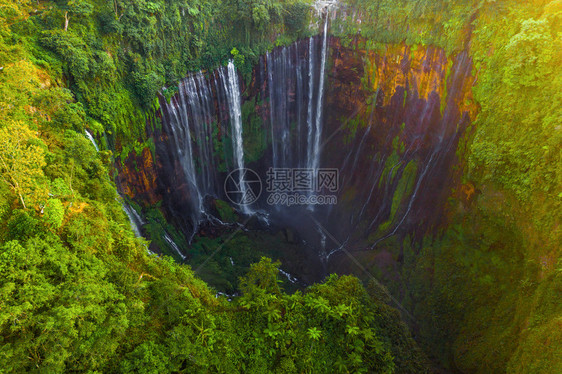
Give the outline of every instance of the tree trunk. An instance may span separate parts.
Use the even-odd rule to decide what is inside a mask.
[[[64,16],[65,18],[65,22],[64,31],[67,31],[69,23],[69,18],[68,11],[66,11]]]
[[[18,193],[19,197],[24,209],[28,209],[27,208],[24,201],[23,197],[21,193]]]

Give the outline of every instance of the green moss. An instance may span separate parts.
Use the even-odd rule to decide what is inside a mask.
[[[236,222],[237,218],[233,208],[227,203],[225,201],[221,200],[215,200],[215,205],[219,213],[220,217],[220,218],[223,222],[232,223]]]
[[[366,126],[365,125],[365,121],[360,118],[356,117],[355,118],[349,119],[342,119],[341,122],[345,124],[345,129],[349,131],[345,133],[344,140],[344,144],[348,145],[352,144],[355,139],[358,128]]]
[[[393,178],[395,174],[395,170],[398,170],[398,164],[400,161],[400,157],[395,149],[390,155],[386,158],[383,171],[380,178],[378,182],[379,184],[379,189],[385,183]],[[392,170],[392,175],[391,173]]]
[[[397,187],[393,195],[392,201],[391,212],[391,217],[394,217],[399,207],[411,194],[415,183],[417,172],[417,163],[413,160],[406,165],[403,171]]]
[[[442,94],[440,98],[441,102],[440,103],[440,110],[441,114],[443,114],[446,106],[447,104],[447,92],[449,80],[452,69],[452,64],[450,61],[447,65],[444,81],[444,89]]]
[[[400,207],[403,207],[408,202],[414,187],[417,173],[417,162],[412,159],[404,168],[401,172],[401,176],[397,186],[392,196],[392,202],[390,214],[387,220],[380,225],[379,226],[375,233],[371,234],[368,239],[371,242],[377,239],[390,229],[395,221],[396,215]],[[387,176],[387,178],[393,179],[398,171],[400,169],[396,166],[391,175]],[[385,165],[385,171],[382,175],[384,176],[386,171],[388,174],[390,171],[386,166],[391,159],[390,157]],[[381,182],[383,179],[381,176]]]
[[[248,163],[254,162],[261,159],[267,146],[268,135],[264,133],[266,128],[263,123],[261,117],[256,113],[255,108],[262,105],[261,101],[247,100],[242,106],[243,139],[244,145],[244,152],[245,162]]]

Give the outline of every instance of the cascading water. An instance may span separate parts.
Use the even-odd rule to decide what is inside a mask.
[[[412,54],[407,47],[397,54],[381,55],[372,51],[360,52],[360,48],[344,51],[337,38],[327,37],[333,13],[322,7],[322,30],[320,34],[285,47],[278,47],[261,57],[250,81],[240,83],[233,62],[205,76],[201,73],[193,74],[180,82],[179,91],[169,103],[161,98],[162,129],[167,148],[157,147],[158,158],[172,170],[165,187],[177,182],[176,194],[167,205],[172,217],[190,217],[180,222],[188,235],[193,235],[202,221],[219,222],[211,217],[206,197],[226,199],[222,186],[229,172],[248,166],[258,172],[264,182],[269,168],[314,170],[322,167],[340,170],[338,204],[333,206],[271,206],[263,198],[250,206],[244,205],[237,208],[244,214],[266,213],[273,225],[288,227],[299,233],[300,238],[327,260],[343,247],[326,238],[325,231],[340,243],[368,248],[391,236],[409,232],[424,224],[422,231],[440,219],[424,210],[437,193],[443,195],[448,187],[434,182],[445,180],[454,161],[454,152],[460,135],[467,123],[466,114],[459,110],[471,64],[462,54],[449,66],[444,52],[429,48],[424,54]],[[238,174],[238,187],[244,196],[251,191],[243,174]],[[441,105],[441,88],[447,78],[447,103]],[[342,58],[351,59],[351,64],[336,62]],[[316,225],[310,223],[311,215],[318,221]],[[446,78],[445,69],[451,69],[452,74]],[[379,79],[390,73],[387,81]],[[354,60],[357,53],[364,53]],[[242,104],[245,111],[242,120]]]
[[[203,221],[221,222],[210,216],[204,203],[207,197],[216,197],[221,194],[219,171],[222,159],[229,172],[238,169],[243,170],[245,166],[244,155],[242,115],[241,110],[241,91],[234,63],[230,61],[227,66],[219,69],[209,77],[205,77],[202,72],[193,74],[178,82],[178,91],[168,103],[164,97],[160,97],[160,103],[164,129],[171,143],[174,156],[167,159],[174,169],[177,161],[179,173],[172,178],[171,182],[176,183],[185,201],[173,209],[178,209],[177,214],[189,214],[189,219],[184,230],[189,233],[191,239]],[[251,192],[244,179],[244,173],[239,173],[238,186],[244,198]],[[227,152],[228,147],[223,145],[229,139],[232,154],[220,153],[220,148]],[[241,204],[241,211],[246,214],[252,214],[253,210]],[[228,160],[234,161],[229,165]]]
[[[214,187],[215,171],[215,166],[213,156],[212,129],[211,125],[212,119],[211,107],[212,105],[212,94],[203,74],[200,72],[187,78],[186,83],[187,97],[189,106],[189,110],[192,115],[193,131],[195,139],[195,145],[198,149],[196,161],[200,161],[195,166],[200,172],[198,183],[201,187],[197,189],[207,192],[212,191]],[[201,191],[198,196],[202,196]]]
[[[273,167],[285,167],[290,162],[289,155],[286,151],[290,146],[290,141],[289,137],[290,131],[290,123],[288,113],[288,106],[287,79],[292,79],[295,77],[287,75],[293,72],[292,65],[294,56],[291,55],[292,50],[283,48],[280,53],[272,55],[268,52],[266,56],[268,67],[267,71],[268,81],[270,121],[272,144],[271,143]]]
[[[309,165],[312,158],[311,152],[313,141],[313,103],[314,103],[312,94],[314,86],[314,75],[315,55],[313,52],[313,38],[310,38],[308,43],[309,49],[309,56],[308,67],[309,65],[308,77],[309,81],[308,86],[309,90],[308,97],[307,122],[307,161],[307,165]]]
[[[99,152],[99,148],[94,138],[91,133],[87,130],[85,130],[85,134],[86,136],[90,141],[98,152]]]
[[[169,121],[170,127],[178,155],[184,174],[191,203],[191,217],[195,227],[199,224],[203,210],[202,194],[200,192],[198,184],[193,152],[193,147],[188,112],[193,101],[189,91],[189,86],[188,86],[191,77],[184,80],[179,83],[179,95],[172,97],[170,105],[168,107]],[[198,124],[194,122],[193,126],[196,127]]]
[[[238,80],[238,76],[233,62],[229,61],[226,69],[219,70],[223,82],[230,115],[231,131],[231,135],[233,139],[233,151],[236,168],[240,171],[238,174],[238,188],[242,195],[241,200],[242,204],[240,206],[244,214],[252,214],[253,212],[246,203],[254,198],[250,196],[252,189],[247,186],[245,178],[243,135],[240,91]]]
[[[272,162],[272,167],[279,168],[299,168],[318,169],[320,165],[321,152],[322,120],[325,75],[328,46],[328,17],[326,15],[322,35],[309,38],[308,42],[304,41],[298,42],[288,47],[276,49],[266,54],[263,75],[267,77],[267,90],[263,95],[268,97],[269,107],[269,122],[271,138]],[[302,125],[306,122],[306,130]],[[307,78],[306,83],[302,76]]]
[[[132,229],[136,237],[142,237],[141,228],[143,224],[146,224],[142,218],[134,209],[124,202],[122,197],[116,199],[120,203],[123,210],[127,216],[129,220]],[[95,139],[91,133],[87,130],[85,130],[85,134],[92,144],[99,153],[99,148]]]
[[[326,60],[327,52],[327,37],[329,17],[329,13],[326,13],[326,18],[324,24],[320,73],[319,81],[319,85],[317,97],[316,114],[314,124],[314,140],[311,148],[309,145],[310,155],[309,153],[308,165],[309,169],[315,170],[318,169],[320,161],[320,141],[322,130],[322,116],[325,75]]]
[[[173,240],[168,233],[164,232],[163,238],[179,257],[183,260],[187,259],[186,258],[186,257],[179,248],[178,246]]]
[[[400,237],[407,234],[417,239],[441,223],[444,216],[442,211],[454,179],[451,175],[451,169],[457,159],[455,152],[458,140],[470,120],[467,113],[458,104],[470,91],[470,61],[463,51],[450,63],[443,52],[431,48],[416,55],[406,48],[402,55],[377,55],[375,71],[371,76],[378,78],[372,98],[356,100],[361,103],[370,102],[359,118],[364,127],[345,126],[341,137],[336,141],[346,143],[346,151],[331,160],[337,164],[342,159],[339,168],[342,174],[341,191],[351,191],[354,197],[345,210],[334,208],[323,222],[340,242],[348,242],[362,250],[375,248],[385,240],[396,235]],[[331,118],[342,113],[342,109],[350,106],[346,102],[336,107],[333,91],[328,93],[332,105],[327,104],[326,116]],[[386,74],[391,79],[403,79],[393,87],[383,80]],[[445,84],[447,88],[447,97],[441,97],[440,89]],[[342,72],[349,81],[350,69]],[[452,72],[445,82],[447,68]],[[342,86],[330,89],[341,92]],[[434,75],[428,80],[427,71]],[[351,112],[352,121],[356,121],[353,112]],[[446,104],[442,105],[441,100],[446,100]]]
[[[206,196],[222,198],[219,186],[225,172],[245,168],[244,127],[242,120],[242,103],[240,83],[234,64],[231,60],[227,66],[219,69],[207,79],[201,72],[190,75],[178,83],[178,92],[168,102],[161,96],[160,104],[165,133],[172,148],[173,157],[167,156],[169,165],[179,172],[167,183],[175,183],[181,193],[181,202],[170,205],[170,209],[175,211],[174,215],[189,216],[184,229],[192,238],[202,222],[211,218],[205,204]],[[328,39],[329,15],[324,11],[322,33],[309,39],[296,42],[290,46],[275,49],[263,59],[263,96],[269,104],[269,145],[271,149],[271,168],[305,168],[314,170],[320,168],[324,91],[327,59],[329,46]],[[243,173],[238,173],[238,187],[244,201],[254,192],[247,184]],[[245,204],[239,206],[241,212],[251,216],[258,211],[267,215],[270,207],[257,204],[258,210]]]
[[[141,216],[130,206],[124,202],[122,198],[117,199],[120,203],[124,212],[125,212],[129,220],[132,229],[136,237],[142,237],[141,228],[145,223]]]

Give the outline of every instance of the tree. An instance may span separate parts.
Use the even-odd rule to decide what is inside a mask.
[[[17,1],[11,0],[5,0],[0,7],[0,37],[4,32],[9,33],[9,27],[14,23],[18,21],[26,16],[26,8],[30,2],[29,0],[21,0]]]
[[[63,221],[65,212],[64,207],[62,203],[59,199],[49,199],[45,207],[44,212],[44,217],[47,222],[56,229],[60,227]]]
[[[246,276],[241,279],[240,288],[243,294],[248,295],[256,294],[261,294],[260,290],[267,293],[279,294],[280,292],[278,276],[280,262],[272,262],[270,258],[262,257],[259,263],[253,264],[251,265],[250,270]]]
[[[42,168],[46,165],[44,157],[45,151],[42,145],[42,141],[38,138],[35,132],[31,130],[21,121],[11,123],[7,126],[0,129],[0,176],[3,181],[10,186],[13,191],[19,198],[24,209],[28,209],[25,202],[27,198],[33,202],[38,202],[46,197],[47,191],[41,184],[41,179],[44,177]]]
[[[89,2],[82,0],[70,0],[67,5],[65,11],[64,15],[65,19],[65,23],[64,30],[67,31],[69,25],[70,15],[71,13],[78,16],[87,16],[91,14],[93,10],[93,6]]]

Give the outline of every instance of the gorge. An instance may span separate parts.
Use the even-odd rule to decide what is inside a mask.
[[[207,75],[199,72],[178,82],[178,91],[168,102],[162,95],[157,116],[162,119],[161,129],[151,123],[146,127],[155,147],[154,159],[137,157],[124,162],[124,166],[135,164],[135,171],[124,169],[119,183],[130,198],[145,206],[152,204],[155,195],[161,201],[165,213],[190,243],[202,223],[221,225],[220,217],[213,217],[213,199],[229,201],[223,186],[229,173],[246,165],[261,177],[264,191],[270,167],[286,170],[329,169],[338,171],[337,205],[273,206],[267,201],[272,192],[265,192],[252,204],[232,205],[244,216],[256,216],[264,222],[260,225],[292,230],[305,249],[311,265],[324,268],[321,274],[338,268],[334,264],[348,261],[341,251],[343,242],[349,252],[364,252],[395,235],[402,238],[409,236],[418,241],[447,224],[446,214],[447,200],[452,188],[461,189],[460,175],[453,170],[462,163],[456,147],[478,111],[471,96],[472,64],[465,50],[449,59],[443,50],[431,47],[414,49],[400,44],[387,46],[378,51],[366,51],[364,39],[356,38],[342,45],[341,40],[323,33],[273,50],[260,58],[247,82],[242,85],[232,63]],[[139,169],[153,184],[138,184],[137,174]],[[325,230],[333,237],[327,243]]]
[[[413,51],[402,45],[389,46],[382,54],[360,50],[361,39],[345,48],[337,38],[330,38],[329,56],[331,68],[326,79],[328,88],[323,92],[322,64],[313,63],[324,55],[323,36],[318,36],[276,49],[261,58],[248,85],[242,89],[237,85],[232,63],[207,77],[198,73],[179,82],[179,91],[168,104],[161,98],[162,129],[153,129],[156,160],[149,160],[146,171],[158,185],[152,191],[121,174],[121,184],[131,198],[159,193],[171,216],[177,219],[189,239],[206,215],[205,198],[228,200],[223,189],[225,176],[231,171],[247,165],[265,179],[268,168],[338,168],[341,185],[338,191],[338,200],[343,203],[330,207],[321,207],[316,217],[343,242],[349,238],[343,234],[360,224],[364,231],[356,239],[367,239],[365,233],[374,232],[385,222],[387,227],[370,245],[397,233],[404,226],[404,234],[418,230],[421,235],[440,224],[444,201],[453,185],[452,166],[459,163],[456,154],[456,145],[476,113],[470,91],[472,82],[470,61],[464,52],[449,60],[442,50],[431,48]],[[291,224],[284,217],[307,214],[294,209],[271,210],[264,195],[250,207],[268,216],[279,225]],[[336,225],[331,217],[339,217]],[[346,144],[345,148],[331,144]],[[243,99],[232,97],[241,94]]]
[[[110,372],[127,373],[206,372],[555,373],[562,371],[561,172],[561,1],[432,1],[428,0],[260,1],[93,0],[36,2],[7,0],[0,8],[0,372]]]
[[[360,37],[345,40],[328,34],[329,19],[325,17],[322,33],[272,50],[261,56],[247,79],[243,79],[232,63],[213,71],[192,73],[178,82],[176,93],[168,98],[160,94],[155,120],[147,123],[146,132],[155,145],[153,154],[131,155],[123,161],[118,183],[129,198],[146,208],[161,200],[163,214],[183,236],[184,247],[178,251],[177,245],[167,237],[162,250],[187,263],[194,252],[187,249],[203,227],[203,236],[208,236],[209,226],[227,226],[216,206],[216,200],[227,201],[225,181],[231,171],[248,167],[260,176],[264,191],[269,169],[300,170],[324,168],[338,171],[337,205],[271,205],[266,191],[252,204],[231,204],[240,216],[239,225],[274,233],[280,230],[291,231],[291,241],[301,244],[298,262],[306,263],[306,274],[299,273],[300,266],[290,265],[295,258],[281,255],[292,275],[310,285],[332,272],[364,274],[376,269],[396,281],[397,271],[388,272],[388,267],[399,267],[404,258],[403,250],[394,247],[408,237],[419,248],[424,238],[434,235],[450,223],[448,199],[452,190],[465,191],[460,171],[465,160],[458,146],[477,114],[478,108],[472,97],[472,63],[466,49],[450,57],[442,48],[390,44],[375,50],[366,48],[367,41]],[[357,268],[355,256],[363,261],[367,268]],[[221,292],[234,292],[229,288],[225,289],[208,278]],[[472,197],[461,192],[460,200]],[[395,299],[393,306],[403,308]],[[232,253],[224,254],[232,262]]]

